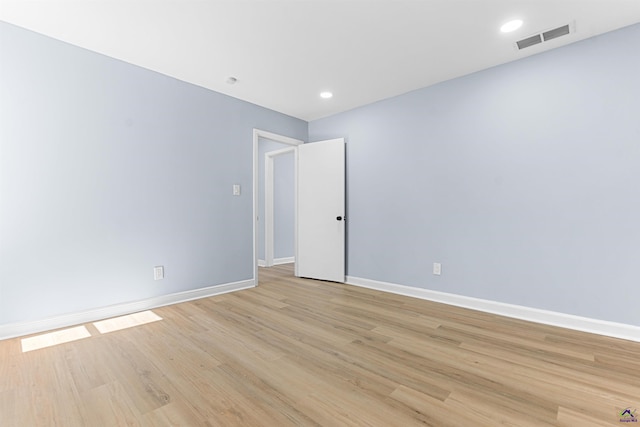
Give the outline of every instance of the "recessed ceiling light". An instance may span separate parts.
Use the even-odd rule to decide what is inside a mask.
[[[501,32],[506,33],[511,32],[516,30],[522,26],[523,22],[522,20],[517,19],[508,22],[502,25],[500,29]]]
[[[332,92],[324,91],[326,92],[321,92],[320,95],[321,98],[326,99],[332,98],[333,95]]]

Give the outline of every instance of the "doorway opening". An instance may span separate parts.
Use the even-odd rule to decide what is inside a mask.
[[[264,248],[262,257],[259,250],[259,266],[270,267],[275,265],[295,263],[295,147],[288,147],[282,149],[264,152],[264,203],[263,222],[258,221],[259,226],[264,226]]]
[[[297,145],[303,144],[303,141],[254,128],[253,137],[253,213],[254,259],[254,283],[258,285],[259,266],[271,266],[287,262],[294,262],[296,235],[295,218],[296,174]],[[291,206],[291,210],[285,219],[279,218],[278,207],[274,201],[278,199],[278,186],[291,186],[284,192],[293,195],[293,200],[284,202],[284,206]],[[290,227],[281,225],[278,229],[292,233],[290,243],[294,246],[284,249],[276,246],[278,239],[277,226],[279,220],[293,222]],[[284,172],[285,178],[291,184],[283,184],[280,172]],[[284,168],[282,162],[293,162]],[[280,239],[288,241],[288,236]],[[285,200],[289,195],[279,198]],[[288,253],[292,255],[283,256]]]

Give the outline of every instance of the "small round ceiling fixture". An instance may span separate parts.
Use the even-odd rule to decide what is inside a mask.
[[[320,97],[324,99],[328,99],[333,97],[333,96],[332,92],[326,91],[320,93]]]
[[[523,21],[519,19],[517,19],[508,22],[502,25],[500,29],[501,32],[506,33],[514,31],[518,29],[523,25]]]
[[[226,83],[232,85],[236,83],[238,78],[231,76],[227,78]]]

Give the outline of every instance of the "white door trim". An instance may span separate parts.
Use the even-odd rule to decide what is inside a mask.
[[[262,138],[281,143],[293,146],[294,150],[297,150],[296,146],[304,143],[304,141],[289,137],[254,128],[253,131],[253,259],[254,271],[253,278],[257,286],[258,284],[258,253],[257,230],[257,223],[258,219],[257,215],[258,203],[258,194],[259,170],[258,166],[259,146],[259,139]],[[295,180],[297,185],[297,176]],[[295,220],[297,222],[297,216]]]
[[[265,266],[270,267],[274,265],[274,223],[275,219],[274,212],[274,157],[289,153],[294,152],[294,163],[295,161],[295,153],[296,147],[291,147],[272,151],[265,153],[265,215],[264,219],[265,229]]]

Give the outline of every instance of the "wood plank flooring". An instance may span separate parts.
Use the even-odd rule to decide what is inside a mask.
[[[49,426],[437,426],[622,426],[619,413],[627,407],[640,410],[640,343],[621,340],[561,329],[346,285],[294,278],[291,265],[261,269],[257,288],[156,309],[161,321],[101,335],[92,324],[85,325],[92,337],[22,354],[19,339],[0,341],[0,427]]]

